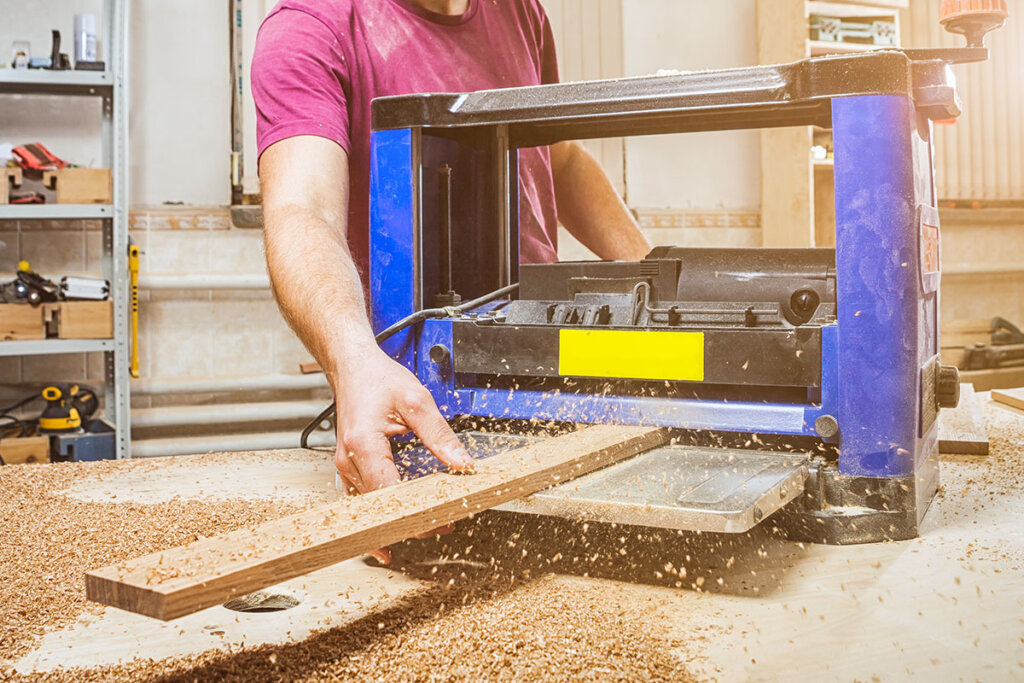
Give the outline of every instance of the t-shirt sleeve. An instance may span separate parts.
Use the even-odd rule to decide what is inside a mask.
[[[349,85],[348,64],[341,45],[333,31],[319,19],[301,10],[284,8],[276,11],[266,18],[258,32],[251,69],[251,86],[257,113],[257,144],[259,156],[271,145],[287,138],[303,135],[312,135],[334,140],[346,150],[350,149],[348,103],[346,93]]]
[[[543,7],[538,4],[540,15],[540,32],[539,39],[541,84],[559,83],[559,74],[554,35],[549,19]]]

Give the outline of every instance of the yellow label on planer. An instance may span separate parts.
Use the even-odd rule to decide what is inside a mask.
[[[637,330],[592,330],[560,329],[559,334],[559,374],[570,376],[681,381],[704,381],[704,333],[698,332]]]

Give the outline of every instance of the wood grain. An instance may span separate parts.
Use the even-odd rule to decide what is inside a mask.
[[[297,514],[248,530],[240,530],[90,572],[85,576],[88,599],[167,621],[251,592],[431,530],[450,522],[471,517],[474,513],[576,477],[665,443],[668,432],[658,428],[602,425],[547,440],[477,462],[475,474],[459,475],[443,472]]]
[[[34,306],[22,304],[0,304],[0,341],[19,340],[32,340],[45,339],[46,333],[43,317],[44,313],[43,306]]]
[[[969,383],[961,384],[960,401],[955,409],[942,408],[939,415],[939,453],[985,455],[989,454],[989,439],[980,403],[977,398],[974,386]]]
[[[55,305],[57,309],[57,337],[64,339],[104,339],[113,337],[113,303],[109,301],[79,301],[61,302]]]
[[[1024,386],[1024,367],[1007,367],[1005,368],[993,368],[981,370],[961,371],[960,376],[962,381],[973,383],[977,391],[984,391],[994,389],[1004,389]]]
[[[321,366],[315,361],[307,361],[299,364],[299,367],[301,374],[310,374],[319,373],[323,372]]]
[[[1020,410],[1024,410],[1024,388],[1014,388],[1016,389],[994,390],[991,391],[991,397],[993,400]]]

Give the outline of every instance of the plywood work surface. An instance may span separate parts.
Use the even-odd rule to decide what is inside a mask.
[[[740,535],[654,533],[635,528],[556,523],[532,516],[479,515],[459,523],[454,535],[393,546],[395,565],[386,569],[351,559],[267,589],[300,597],[301,605],[279,613],[241,614],[217,606],[168,622],[85,602],[84,571],[164,548],[300,512],[334,500],[330,454],[297,451],[221,454],[115,462],[0,468],[0,520],[19,533],[0,534],[0,563],[9,577],[0,584],[0,680],[204,681],[327,680],[719,681],[1018,680],[1024,667],[1024,527],[1024,416],[980,394],[992,445],[989,456],[942,456],[942,489],[926,516],[921,537],[905,542],[839,547],[792,543],[779,538],[764,526]]]
[[[960,399],[958,405],[953,409],[944,408],[939,411],[939,453],[984,455],[989,453],[989,439],[982,409],[972,383],[963,383],[960,390]]]
[[[1017,388],[1015,389],[992,390],[991,395],[993,400],[999,403],[1024,411],[1024,388]]]
[[[666,442],[666,431],[647,427],[595,426],[480,461],[474,474],[462,475],[441,472],[278,520],[251,530],[241,530],[91,572],[85,577],[89,597],[95,601],[162,619],[173,619],[225,601],[234,597],[392,544],[626,458]]]

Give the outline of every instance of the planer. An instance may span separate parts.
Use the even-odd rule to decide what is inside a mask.
[[[699,531],[744,532],[768,518],[790,538],[839,545],[916,537],[939,482],[938,410],[958,404],[959,372],[939,362],[940,233],[934,177],[932,121],[957,118],[960,107],[949,63],[987,58],[981,37],[999,18],[965,15],[971,43],[967,48],[877,51],[811,58],[789,64],[452,94],[419,94],[376,99],[372,105],[369,284],[372,321],[386,351],[418,376],[446,417],[654,425],[679,430],[678,442],[503,506],[517,512]],[[519,150],[564,140],[809,125],[833,130],[836,248],[700,248],[658,245],[640,262],[519,263]],[[460,435],[476,455],[521,438],[473,433]],[[412,472],[423,462],[405,452],[400,460]]]

